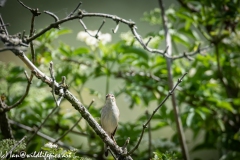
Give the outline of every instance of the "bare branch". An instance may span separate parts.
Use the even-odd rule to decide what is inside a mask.
[[[52,79],[52,87],[51,85],[52,89],[52,94],[54,98],[54,100],[56,103],[56,107],[52,109],[52,110],[48,115],[37,129],[34,134],[30,137],[27,143],[29,143],[31,140],[42,127],[46,122],[49,118],[59,106],[61,101],[61,98],[58,104],[58,101],[57,101],[54,93],[55,89],[55,79],[53,73],[53,62],[50,62],[50,68],[49,68]],[[61,95],[60,97],[62,97]]]
[[[80,24],[82,25],[86,33],[87,32],[91,37],[95,37],[97,40],[99,38],[98,34],[105,23],[105,21],[104,19],[101,25],[97,31],[95,35],[92,35],[88,30],[86,26],[82,20],[83,19],[79,19]]]
[[[44,120],[40,125],[41,126],[37,127],[36,131],[34,132],[32,136],[28,139],[27,144],[28,144],[37,133],[43,126],[50,117],[55,111],[58,107],[57,105],[56,107],[52,109],[52,110],[47,116]]]
[[[59,21],[59,18],[53,13],[49,11],[45,11],[43,12],[49,15],[54,18],[55,22]],[[60,25],[56,25],[55,28],[60,29]]]
[[[118,31],[119,25],[120,24],[119,21],[116,21],[116,25],[115,29],[112,29],[112,32],[115,33]]]
[[[29,7],[19,0],[17,1],[24,7],[30,11],[31,11],[31,12],[34,16],[38,16],[42,13],[41,12],[40,13],[37,7],[37,9],[33,9]]]
[[[81,6],[82,2],[79,2],[77,6],[74,10],[75,11],[73,11],[66,17],[71,17],[77,10],[80,6]]]
[[[182,152],[182,154],[185,160],[190,160],[188,150],[186,143],[183,127],[181,119],[179,115],[179,111],[176,98],[175,93],[171,92],[170,94],[172,95],[171,99],[174,115],[177,128],[177,132],[179,139]],[[168,19],[165,13],[165,9],[163,5],[163,1],[162,0],[158,0],[161,11],[162,22],[164,30],[165,36],[165,42],[167,46],[169,46],[168,52],[165,54],[170,55],[172,54],[172,44],[171,35],[169,31],[168,24]],[[170,59],[166,59],[167,64],[168,76],[168,85],[169,89],[172,89],[174,84],[173,82],[172,65],[172,61],[171,63]],[[178,80],[178,82],[179,84],[181,80]]]
[[[33,36],[34,32],[34,28],[35,18],[36,17],[35,14],[32,13],[31,25],[30,32],[30,36],[29,34],[30,37]],[[31,53],[32,57],[32,62],[35,63],[35,52],[34,47],[32,42],[30,42]],[[22,41],[25,42],[25,36],[24,38],[25,32],[24,30],[22,36]]]
[[[76,127],[82,119],[84,117],[80,117],[72,127],[68,130],[60,137],[57,139],[56,140],[54,143],[55,143],[64,137]],[[92,100],[87,109],[89,110],[90,106],[94,103],[94,100]]]
[[[79,61],[75,59],[72,59],[65,57],[61,59],[68,62],[72,62],[75,63],[79,65],[84,65],[90,67],[92,66],[90,62],[86,61]]]
[[[107,149],[111,154],[113,156],[114,160],[118,160],[118,158],[116,158],[116,157],[113,153],[108,147]]]
[[[202,48],[200,48],[200,43],[196,51],[194,51],[187,53],[184,52],[182,55],[172,57],[173,60],[184,58],[186,58],[190,60],[192,60],[192,57],[198,54],[202,54],[208,50],[212,48],[212,45],[206,46]]]
[[[19,127],[30,132],[35,132],[35,129],[34,129],[30,127],[20,123],[12,120],[10,119],[9,121],[10,123]],[[53,138],[46,135],[40,132],[37,132],[37,135],[51,142],[53,142],[56,140],[54,139]],[[64,142],[59,141],[57,144],[65,148],[70,149],[75,149],[72,147],[68,146],[63,143]]]
[[[6,155],[6,157],[10,156],[8,155],[12,153],[15,148],[25,140],[26,136],[25,136],[17,143],[16,143]]]
[[[91,127],[99,136],[111,149],[114,153],[116,155],[122,155],[122,149],[117,145],[114,142],[101,127],[87,110],[83,105],[71,92],[66,89],[64,96],[64,98],[68,100],[77,111],[79,111],[83,118],[86,119],[87,122]],[[17,49],[13,49],[12,52],[21,59],[32,72],[37,78],[42,80],[45,83],[49,85],[49,87],[52,87],[52,80],[51,78],[47,76],[36,67],[25,55],[23,51]],[[51,112],[45,119],[37,130],[38,131],[35,131],[33,136],[28,140],[28,144],[30,142],[31,138],[37,134],[40,129],[44,124],[46,121],[58,107],[55,107]],[[60,85],[56,82],[54,82],[55,88],[58,89]],[[129,160],[133,159],[129,156],[126,156],[122,159]],[[57,92],[57,94],[60,94],[60,92]]]
[[[151,128],[151,124],[149,121],[148,128],[148,158],[151,159],[152,155],[152,141]],[[145,114],[146,114],[147,119],[149,119],[149,114],[147,110],[146,110]]]
[[[105,19],[104,19],[101,25],[97,31],[97,32],[95,36],[98,40],[98,34],[105,23]]]
[[[31,74],[30,78],[25,70],[24,73],[28,81],[28,85],[27,86],[24,94],[21,98],[20,100],[19,100],[14,104],[4,109],[4,111],[8,111],[20,105],[24,100],[27,96],[29,92],[31,84],[32,84],[33,74]]]
[[[59,18],[53,13],[49,11],[45,11],[43,12],[49,15],[54,18],[55,22],[59,21]]]
[[[149,37],[149,38],[145,45],[148,46],[149,42],[151,41],[152,37]]]
[[[11,120],[9,120],[10,124],[15,125],[25,130],[30,132],[34,132],[34,129],[30,127],[15,121]],[[41,132],[37,132],[37,135],[53,143],[55,142],[55,139]],[[58,141],[56,144],[64,148],[71,150],[75,150],[77,149],[71,146],[67,145],[61,141]],[[82,155],[86,155],[90,157],[94,157],[95,156],[86,153],[79,150],[77,150],[77,154],[78,153]]]
[[[172,95],[174,91],[177,87],[182,81],[182,80],[186,75],[188,73],[184,73],[186,74],[182,74],[184,75],[179,79],[178,80],[174,87],[172,89],[164,99],[159,105],[153,112],[152,114],[147,121],[143,126],[143,128],[139,139],[137,143],[133,149],[126,154],[126,156],[131,155],[139,146],[143,137],[144,132],[150,122],[157,111],[161,108],[168,98]]]
[[[59,107],[59,105],[55,96],[55,85],[54,84],[55,80],[53,68],[53,63],[51,60],[49,69],[52,80],[52,92],[51,90],[55,103],[56,103],[56,107]]]
[[[2,93],[0,100],[0,120],[1,124],[0,126],[1,132],[4,138],[7,139],[12,139],[14,138],[12,132],[11,125],[10,127],[8,116],[6,112],[3,110],[8,106],[5,103],[6,96],[3,94]]]
[[[0,16],[0,25],[2,26],[0,26],[6,34],[7,36],[8,34],[8,30],[7,32],[6,26],[8,26],[8,24],[4,24],[4,22],[1,15]]]
[[[129,136],[122,147],[124,155],[125,154],[127,154],[127,145],[128,145],[130,141],[130,137]]]
[[[134,21],[129,20],[129,21],[122,18],[118,17],[114,15],[99,13],[90,13],[84,12],[80,10],[78,14],[78,15],[67,17],[63,19],[51,24],[46,28],[41,31],[28,39],[27,38],[27,42],[30,42],[37,38],[49,30],[53,28],[55,28],[60,24],[64,23],[71,20],[78,19],[79,19],[79,21],[83,27],[84,29],[90,36],[98,38],[97,33],[95,36],[90,34],[86,26],[82,20],[85,17],[99,17],[108,18],[113,20],[117,22],[117,24],[120,22],[126,24],[131,29],[132,33],[136,39],[143,47],[143,48],[152,53],[160,54],[169,59],[178,59],[184,57],[186,57],[186,55],[183,55],[173,56],[165,54],[167,49],[167,47],[165,50],[153,49],[147,46],[143,41],[143,40],[136,30],[137,28]],[[104,20],[97,32],[98,33],[104,24],[105,22]],[[191,53],[190,55],[187,56],[191,56]],[[115,28],[114,32],[116,30]],[[200,52],[196,52],[198,53]],[[195,54],[192,55],[195,55],[196,53]]]

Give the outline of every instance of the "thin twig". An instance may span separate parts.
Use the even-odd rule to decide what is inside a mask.
[[[33,9],[29,7],[19,0],[17,1],[24,7],[29,10],[31,10]]]
[[[58,107],[59,107],[58,102],[55,96],[55,84],[54,86],[55,80],[53,68],[53,63],[51,60],[49,69],[52,80],[52,91],[51,92],[53,96],[55,102],[57,106]]]
[[[90,67],[93,65],[89,62],[87,61],[81,61],[74,59],[69,59],[71,58],[64,57],[62,60],[69,62],[71,62],[75,63],[79,65],[84,65]]]
[[[82,20],[83,19],[79,19],[80,24],[82,25],[86,33],[87,32],[91,37],[95,37],[97,40],[99,38],[98,34],[105,23],[105,20],[103,20],[102,24],[100,26],[95,35],[92,35],[88,30],[86,26]]]
[[[81,5],[82,3],[83,2],[79,2],[77,6],[74,10],[75,11],[73,11],[66,17],[71,17],[78,9]]]
[[[114,159],[115,160],[117,160],[117,158],[111,150],[112,149],[107,148],[107,149],[111,154]]]
[[[151,124],[149,121],[148,128],[148,158],[150,159],[152,156],[152,143],[151,128]],[[147,110],[146,112],[146,114],[147,120],[149,118],[149,114]]]
[[[22,96],[20,100],[19,100],[14,104],[4,109],[6,111],[8,111],[16,107],[22,103],[27,96],[29,92],[31,84],[32,84],[33,75],[32,72],[30,78],[25,70],[24,73],[27,79],[28,83],[28,84],[25,91],[24,95]]]
[[[79,20],[80,24],[82,25],[85,31],[86,32],[90,35],[88,36],[95,37],[95,36],[90,33],[87,28],[84,22],[80,19]]]
[[[120,24],[119,21],[116,21],[116,25],[115,29],[112,29],[112,32],[115,33],[118,31],[119,25]]]
[[[127,154],[127,145],[128,145],[130,141],[130,137],[129,136],[122,147],[124,155],[125,154]]]
[[[58,142],[58,141],[64,137],[76,127],[82,119],[82,117],[80,117],[72,127],[68,130],[60,137],[56,139],[54,143]],[[92,100],[87,109],[89,110],[90,106],[94,103],[94,100]]]
[[[53,73],[53,62],[50,62],[50,68],[49,68],[52,80],[52,94],[54,98],[54,100],[56,103],[56,107],[53,109],[52,110],[48,115],[37,129],[34,134],[30,138],[27,143],[31,142],[30,141],[42,127],[49,118],[59,106],[60,102],[59,104],[58,101],[56,98],[54,93],[55,89],[55,81]]]
[[[30,132],[35,132],[33,128],[30,127],[15,121],[11,120],[9,120],[10,123],[19,127]],[[53,142],[56,140],[54,139],[53,138],[46,135],[41,132],[37,132],[37,135],[51,142]],[[57,144],[65,148],[70,149],[75,149],[73,148],[74,147],[68,146],[62,142],[60,140]]]
[[[7,158],[11,153],[12,153],[15,148],[25,140],[26,136],[25,136],[17,143],[16,143],[6,155]]]
[[[6,139],[14,139],[12,132],[12,131],[11,127],[9,123],[8,115],[5,111],[4,113],[4,109],[8,106],[5,104],[6,98],[5,94],[1,94],[0,101],[0,121],[1,123],[0,128],[2,136]]]
[[[52,109],[52,110],[47,116],[44,120],[40,125],[41,126],[37,127],[36,131],[34,133],[29,139],[27,142],[27,145],[37,133],[43,126],[49,118],[54,112],[58,107],[57,105],[56,107]]]
[[[152,37],[149,37],[148,42],[147,40],[146,45],[147,47],[150,41],[151,41]]]
[[[38,16],[42,13],[40,12],[39,12],[38,8],[36,9],[32,9],[34,8],[29,7],[19,0],[17,1],[24,7],[30,11],[31,11],[31,12],[34,16]]]
[[[54,18],[55,22],[59,21],[59,18],[53,13],[49,11],[45,11],[43,12],[49,15]],[[59,25],[54,25],[53,24],[54,28],[60,29],[60,25],[58,24]]]
[[[78,135],[86,136],[90,135],[88,133],[76,131],[74,130],[69,131],[71,132]]]
[[[143,137],[144,132],[150,122],[157,111],[161,108],[168,98],[172,95],[174,91],[177,87],[182,81],[182,80],[186,75],[188,73],[184,73],[186,74],[183,74],[181,78],[179,79],[178,80],[174,87],[172,89],[164,99],[159,105],[153,112],[152,114],[147,121],[143,126],[143,128],[139,139],[135,147],[130,151],[126,154],[126,156],[130,155],[138,148],[141,141]]]
[[[34,129],[30,127],[15,121],[11,120],[9,120],[10,124],[15,125],[25,130],[30,132],[34,132]],[[37,135],[43,138],[43,139],[47,139],[46,140],[51,142],[54,143],[55,139],[41,132],[37,132]],[[77,149],[71,146],[67,145],[61,141],[58,141],[56,144],[64,148],[71,150],[75,150]],[[82,155],[86,155],[90,157],[94,157],[95,156],[86,153],[79,150],[76,151],[76,152]]]
[[[59,18],[53,13],[49,11],[45,11],[43,12],[49,15],[54,18],[55,22],[59,21]]]
[[[105,23],[105,19],[104,19],[101,25],[97,31],[97,32],[95,36],[98,40],[98,34]]]
[[[208,50],[212,48],[212,45],[206,46],[202,48],[200,48],[200,43],[196,51],[194,51],[187,53],[185,52],[181,55],[172,57],[171,59],[173,60],[180,59],[185,57],[185,58],[189,59],[190,58],[188,57],[192,57],[198,54],[202,54]],[[192,59],[193,58],[190,59],[191,61]]]
[[[143,40],[136,30],[137,28],[135,22],[134,22],[130,20],[129,21],[114,15],[99,13],[89,13],[80,11],[78,15],[67,17],[63,19],[51,24],[47,27],[38,33],[31,37],[27,39],[27,42],[31,42],[33,40],[37,38],[46,32],[58,25],[75,19],[79,19],[79,21],[83,27],[86,32],[91,36],[93,37],[97,37],[95,34],[95,36],[90,34],[86,26],[82,20],[85,17],[99,17],[108,18],[113,20],[119,23],[120,22],[126,24],[131,29],[132,33],[137,41],[143,46],[143,48],[152,53],[160,54],[169,59],[177,59],[181,58],[186,57],[187,53],[184,55],[172,56],[165,54],[167,49],[163,50],[155,49],[153,49],[147,46],[143,41]],[[202,50],[200,49],[199,52],[194,52],[193,56],[194,55],[198,53],[201,53]],[[105,22],[103,20],[103,22],[99,29],[97,30],[99,31]],[[204,51],[210,48],[211,47],[207,47],[202,51]],[[188,55],[191,56],[191,53]]]
[[[9,26],[5,24],[4,23],[4,22],[1,15],[0,16],[0,21],[1,27],[4,31],[6,34],[7,36],[8,34],[8,30],[7,32],[6,26]]]

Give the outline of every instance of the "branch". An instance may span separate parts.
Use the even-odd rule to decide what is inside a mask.
[[[53,63],[51,60],[49,69],[52,80],[52,88],[51,86],[52,90],[51,93],[52,93],[54,100],[56,104],[56,107],[59,107],[60,103],[59,101],[59,104],[55,96],[55,84],[54,86],[55,79],[53,71]]]
[[[27,144],[28,144],[37,133],[43,126],[49,118],[54,112],[58,107],[57,105],[56,107],[52,109],[52,110],[47,116],[44,120],[40,125],[38,128],[37,126],[37,128],[31,137],[28,139]]]
[[[49,11],[45,11],[43,12],[49,15],[54,18],[55,22],[59,21],[59,18],[53,13]]]
[[[32,15],[31,23],[30,34],[30,38],[34,33],[34,27],[35,17],[40,15],[41,13],[37,10],[39,9],[33,9],[29,7],[24,4],[19,0],[17,1],[24,7],[31,11]],[[35,52],[32,41],[30,44],[30,45],[32,57],[32,62],[35,63]],[[26,39],[24,35],[25,35],[25,30],[22,35],[22,41],[25,42],[25,38]]]
[[[172,95],[174,91],[177,87],[182,81],[182,80],[186,75],[188,73],[184,73],[186,74],[182,74],[184,75],[179,79],[178,80],[174,87],[172,89],[164,99],[159,105],[153,112],[152,114],[147,121],[143,126],[143,128],[139,139],[135,147],[130,151],[126,154],[126,156],[131,155],[139,146],[143,137],[144,132],[150,122],[157,111],[161,108],[168,98]]]
[[[183,156],[185,160],[190,160],[187,146],[183,129],[182,122],[180,117],[178,108],[177,103],[176,97],[174,93],[171,93],[172,95],[171,99],[172,103],[175,120],[177,127],[177,133],[179,137],[180,144]],[[168,56],[172,54],[172,43],[171,36],[169,32],[168,25],[168,21],[167,17],[165,13],[165,9],[163,5],[163,1],[162,0],[158,0],[161,11],[162,22],[165,34],[165,42],[166,44],[169,48],[167,52]],[[172,65],[170,59],[166,59],[167,63],[168,77],[168,85],[170,89],[174,88],[173,86],[173,82]],[[185,55],[186,57],[186,54]]]
[[[202,48],[200,48],[200,44],[199,44],[197,49],[198,50],[187,53],[184,52],[182,55],[175,56],[171,59],[174,60],[184,58],[186,58],[190,60],[192,60],[192,58],[190,58],[198,54],[202,54],[213,47],[213,45],[206,46]]]
[[[26,136],[24,136],[19,142],[15,144],[7,154],[6,157],[10,156],[8,155],[12,153],[15,148],[25,140]]]
[[[25,130],[30,132],[34,132],[34,129],[30,127],[15,121],[11,120],[9,120],[10,124],[15,125]],[[41,132],[37,132],[37,135],[53,143],[55,142],[55,139]],[[71,150],[75,150],[77,149],[71,146],[67,145],[61,141],[57,141],[59,142],[56,142],[56,144],[64,148]],[[77,150],[77,154],[78,153],[82,155],[88,155],[86,156],[95,157],[92,155],[90,155],[84,152],[82,152],[79,150]]]
[[[30,77],[28,76],[26,71],[24,71],[26,77],[28,81],[28,85],[27,85],[25,93],[21,98],[21,99],[16,102],[16,103],[11,106],[8,107],[4,109],[4,111],[8,111],[11,110],[11,109],[16,107],[22,103],[27,96],[29,92],[31,84],[32,84],[33,75],[32,73]]]
[[[54,18],[55,22],[59,21],[59,18],[53,13],[49,11],[45,11],[43,12],[49,15]],[[60,29],[60,25],[56,25],[56,26],[53,27],[59,29]]]
[[[57,139],[56,140],[54,143],[55,143],[64,137],[76,127],[82,119],[82,117],[80,117],[76,123],[68,130],[60,137]],[[87,109],[89,110],[90,106],[94,103],[94,100],[92,100]]]
[[[23,7],[27,9],[35,16],[39,16],[41,13],[41,11],[40,13],[37,7],[37,9],[33,9],[29,7],[19,0],[18,1]]]
[[[1,15],[0,16],[0,26],[1,24],[0,28],[4,31],[7,36],[8,34],[8,30],[7,32],[6,26],[8,26],[8,24],[4,24],[4,22]]]
[[[152,155],[151,157],[152,153],[152,141],[151,128],[151,124],[149,121],[148,128],[148,158],[151,159]],[[148,118],[149,118],[149,114],[147,110],[146,113],[145,113],[147,117]]]
[[[52,90],[52,94],[54,98],[54,100],[56,104],[55,108],[52,109],[52,110],[47,116],[37,129],[34,134],[30,137],[27,143],[29,143],[31,140],[37,133],[42,127],[50,117],[55,111],[58,107],[59,108],[61,100],[62,100],[63,95],[61,93],[59,99],[57,100],[54,93],[55,91],[55,79],[53,73],[53,62],[50,62],[50,69],[49,67],[51,78],[52,76],[51,86]]]
[[[67,17],[71,17],[77,10],[77,9],[81,6],[82,2],[79,2],[79,3],[75,9],[74,8],[74,12],[73,10]]]
[[[4,112],[4,108],[5,109],[7,105],[5,103],[5,99],[6,99],[5,95],[1,95],[0,102],[0,126],[1,132],[4,138],[6,139],[9,138],[7,139],[12,139],[14,138],[12,132],[11,126],[10,126],[8,117],[6,112]]]
[[[79,65],[84,65],[90,67],[92,66],[90,62],[86,61],[79,61],[75,59],[72,59],[65,57],[61,59],[68,62],[72,62],[75,63]]]
[[[115,29],[112,29],[112,32],[115,33],[118,31],[119,27],[119,21],[116,21],[116,25]]]
[[[66,88],[66,90],[64,93],[64,98],[68,100],[77,111],[79,111],[82,116],[87,122],[91,127],[99,136],[111,149],[114,153],[116,155],[122,155],[122,153],[123,153],[121,148],[113,142],[113,141],[101,127],[92,116],[79,100],[69,91]],[[47,76],[42,72],[25,56],[24,52],[15,48],[11,50],[14,54],[20,58],[32,72],[37,78],[42,80],[43,82],[47,84],[52,88],[53,83],[54,85],[55,90],[60,90],[62,89],[60,84],[54,81],[49,77]],[[38,132],[43,125],[50,116],[54,111],[57,107],[55,107],[52,111],[46,118],[31,138],[38,133]],[[126,156],[121,159],[127,160],[131,160],[132,159],[130,156]],[[58,95],[62,94],[61,93],[60,91],[55,93]],[[1,37],[1,33],[0,35]]]
[[[86,33],[87,32],[91,37],[95,37],[97,40],[99,36],[98,35],[99,32],[105,23],[105,20],[103,20],[102,24],[100,26],[95,35],[92,35],[88,30],[86,26],[82,20],[80,18],[79,21],[81,25],[82,25]]]
[[[136,30],[137,28],[134,21],[129,20],[129,21],[114,15],[99,13],[88,13],[80,10],[78,14],[79,15],[71,16],[67,16],[66,18],[56,21],[58,22],[52,23],[49,26],[42,30],[38,33],[31,37],[26,40],[27,44],[28,43],[34,40],[46,32],[52,29],[61,24],[75,19],[79,19],[79,21],[84,28],[85,31],[91,36],[98,38],[97,34],[95,36],[90,34],[88,31],[86,26],[82,20],[85,17],[101,17],[111,19],[117,22],[117,26],[119,25],[118,23],[120,22],[126,24],[131,29],[132,33],[136,39],[142,46],[143,48],[152,53],[160,54],[161,55],[169,59],[178,59],[184,57],[186,57],[186,55],[190,56],[192,55],[184,54],[176,56],[172,56],[165,54],[167,49],[163,50],[155,49],[153,49],[147,46],[148,44],[147,42],[146,45],[143,41],[143,40],[139,34]],[[105,19],[102,24],[99,28],[97,33],[99,32],[105,22]],[[117,28],[113,31],[117,30],[118,27],[115,27]]]

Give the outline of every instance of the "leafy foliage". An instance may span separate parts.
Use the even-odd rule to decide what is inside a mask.
[[[11,139],[5,139],[1,141],[0,142],[0,148],[1,154],[3,154],[7,153],[13,148],[16,143],[19,143],[15,140]],[[21,151],[26,149],[26,143],[23,142],[21,143],[17,146],[16,147],[12,152],[13,153],[19,153]]]

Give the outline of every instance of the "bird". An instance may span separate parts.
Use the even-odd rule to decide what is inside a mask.
[[[119,117],[120,113],[118,108],[116,102],[115,96],[112,94],[107,94],[106,97],[105,105],[103,107],[101,111],[101,125],[102,127],[105,131],[116,144],[116,142],[114,136],[116,132],[118,125]],[[105,143],[105,148],[104,150],[106,158],[108,155],[108,147]]]

